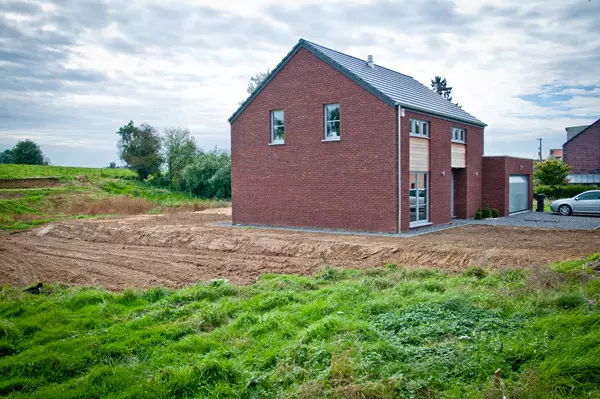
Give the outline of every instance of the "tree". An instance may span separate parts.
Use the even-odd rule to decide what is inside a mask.
[[[566,178],[570,171],[571,167],[561,161],[552,159],[550,160],[541,161],[536,163],[534,169],[534,178],[539,185],[560,185],[567,184]]]
[[[44,158],[43,153],[38,145],[31,140],[28,139],[23,141],[18,142],[12,150],[12,159],[13,163],[18,164],[41,165],[44,163]]]
[[[267,68],[267,72],[260,72],[250,78],[247,89],[248,94],[251,95],[264,81],[268,76],[269,76],[270,72]]]
[[[431,86],[434,91],[438,94],[452,102],[452,95],[451,97],[452,90],[453,88],[447,86],[447,82],[446,78],[443,78],[443,79],[439,76],[435,76],[431,81]]]
[[[12,164],[13,162],[12,152],[9,148],[1,153],[0,154],[0,164]]]
[[[176,128],[167,128],[164,130],[163,141],[163,150],[164,158],[166,163],[168,176],[171,181],[175,178],[180,178],[183,170],[186,166],[192,163],[198,151],[195,140],[188,129]]]
[[[159,172],[162,159],[160,154],[161,144],[161,140],[155,128],[150,125],[145,123],[137,128],[131,120],[127,125],[122,126],[117,133],[121,138],[118,143],[119,155],[129,168],[136,171],[140,180],[145,180],[149,175]]]
[[[108,168],[110,169],[114,169],[118,167],[117,166],[115,162],[113,161],[112,160],[109,164]]]

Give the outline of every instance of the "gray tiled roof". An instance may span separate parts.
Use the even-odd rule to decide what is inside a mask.
[[[264,81],[240,106],[233,115],[229,118],[229,122],[233,122],[247,106],[262,90],[294,55],[303,47],[336,69],[391,106],[400,106],[410,110],[419,111],[449,119],[481,126],[487,126],[483,122],[476,118],[411,77],[375,64],[373,68],[369,67],[366,61],[319,45],[300,38],[299,43],[293,48]]]
[[[369,67],[366,61],[319,45],[305,40],[307,44],[342,66],[390,98],[397,104],[410,109],[423,111],[446,117],[480,125],[484,125],[484,123],[424,85],[411,77],[375,64],[373,68]]]

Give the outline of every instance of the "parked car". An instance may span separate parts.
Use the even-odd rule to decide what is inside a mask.
[[[580,194],[572,198],[560,199],[552,202],[550,206],[552,211],[561,215],[566,216],[576,213],[600,214],[600,190],[591,190]]]

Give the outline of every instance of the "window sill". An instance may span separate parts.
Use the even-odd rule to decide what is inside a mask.
[[[335,137],[337,138],[332,138],[320,140],[323,142],[332,142],[341,141],[341,138],[339,137]]]
[[[276,146],[283,145],[286,143],[282,142],[274,142],[267,144],[270,146]]]
[[[412,222],[409,224],[409,228],[414,228],[427,226],[432,225],[432,223],[427,221],[422,221],[424,222]]]
[[[410,136],[413,137],[425,139],[430,139],[430,137],[429,136],[425,136],[412,133],[410,133]]]
[[[466,146],[466,141],[451,140],[452,143],[461,144],[465,144]]]

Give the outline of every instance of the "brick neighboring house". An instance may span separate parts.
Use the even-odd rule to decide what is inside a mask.
[[[588,126],[567,127],[567,141],[563,146],[563,161],[572,167],[569,179],[569,183],[582,184],[600,184],[600,119]]]
[[[453,217],[468,218],[484,205],[483,196],[486,190],[497,193],[503,214],[510,212],[506,198],[513,175],[521,175],[522,181],[513,183],[512,204],[523,209],[530,209],[531,160],[495,163],[483,157],[484,123],[408,76],[374,64],[371,57],[365,61],[301,39],[254,93],[231,115],[232,195],[232,219],[234,224],[247,224],[323,228],[361,231],[398,232],[425,225],[449,223]],[[493,182],[483,182],[484,174],[497,177]]]

